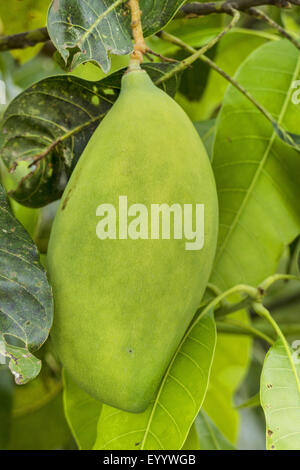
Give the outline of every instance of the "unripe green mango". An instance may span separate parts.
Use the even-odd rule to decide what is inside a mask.
[[[49,276],[54,290],[55,318],[52,334],[54,345],[67,372],[83,389],[104,403],[131,412],[142,412],[153,398],[164,372],[199,305],[209,278],[215,253],[218,222],[218,208],[214,178],[205,149],[191,122],[180,107],[166,94],[155,86],[144,71],[132,71],[123,77],[120,97],[94,133],[79,161],[66,188],[51,233],[48,256]],[[97,207],[102,204],[112,204],[118,209],[119,196],[127,196],[128,204],[144,204],[150,212],[151,204],[205,204],[205,241],[202,250],[186,251],[186,239],[150,239],[119,239],[119,223],[116,239],[100,240],[96,234],[97,223],[102,219],[96,216]]]

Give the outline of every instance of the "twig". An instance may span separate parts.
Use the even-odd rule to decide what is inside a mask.
[[[0,52],[17,49],[23,49],[28,47],[32,47],[39,43],[43,43],[51,39],[50,38],[48,33],[47,28],[41,28],[34,30],[14,35],[0,37]]]
[[[140,64],[143,62],[143,54],[147,53],[147,48],[144,37],[143,32],[141,21],[141,17],[142,13],[139,6],[139,0],[129,0],[129,6],[131,10],[131,22],[132,32],[134,40],[134,51],[131,56],[131,61],[136,62]]]
[[[238,321],[230,319],[227,319],[223,321],[217,321],[217,328],[219,332],[231,334],[242,334],[246,335],[255,336],[265,341],[272,346],[274,344],[274,340],[269,336],[259,329],[256,328],[251,325],[246,324]]]
[[[43,152],[39,154],[34,157],[32,162],[28,165],[28,169],[34,166],[40,162],[42,160],[56,147],[61,143],[63,143],[63,142],[77,133],[81,132],[84,128],[90,126],[93,122],[97,122],[99,119],[103,118],[103,114],[101,114],[101,115],[94,118],[82,125],[80,125],[73,129],[67,132],[62,136],[59,137],[50,144]],[[16,162],[10,170],[10,173],[12,173],[16,170],[17,164]],[[23,161],[31,159],[33,157],[28,157],[23,160]]]
[[[283,36],[289,40],[296,48],[300,50],[300,44],[292,35],[276,22],[266,14],[262,11],[255,8],[250,8],[247,12],[248,14],[264,21],[275,29]]]
[[[179,15],[190,16],[188,17],[199,16],[204,16],[209,15],[215,13],[224,13],[232,15],[232,9],[238,10],[242,12],[247,10],[252,7],[265,6],[275,6],[279,8],[289,8],[291,4],[296,5],[300,5],[300,0],[228,0],[223,2],[196,3],[190,3],[185,5],[181,7]]]
[[[166,57],[148,48],[147,47],[146,57],[149,54],[159,58],[164,62],[176,63],[180,62],[177,60],[172,58]]]
[[[245,96],[248,100],[254,104],[259,111],[273,124],[271,125],[277,126],[277,122],[269,112],[259,103],[256,100],[248,91],[233,78],[231,77],[222,69],[210,59],[206,55],[200,54],[198,58],[206,63],[218,73],[229,82]],[[194,55],[198,51],[182,41],[178,38],[170,34],[165,32],[161,32],[158,36],[162,39],[172,43],[184,49],[188,52]],[[165,80],[166,75],[170,75],[170,73],[163,76],[160,80],[161,82]],[[174,67],[171,72],[173,72],[176,67]]]
[[[182,61],[175,67],[167,73],[156,82],[156,85],[158,85],[165,81],[169,79],[173,76],[179,73],[193,63],[203,55],[210,49],[228,32],[235,26],[238,21],[240,17],[240,13],[236,10],[232,10],[233,18],[229,25],[228,25],[214,38],[205,45],[201,49],[197,50],[193,48],[188,48],[190,53],[192,50],[192,55]],[[160,37],[164,39],[166,33],[160,33]]]

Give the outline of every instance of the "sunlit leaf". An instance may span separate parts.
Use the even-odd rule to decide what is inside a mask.
[[[48,336],[52,321],[53,308],[51,288],[48,283],[45,272],[39,262],[39,257],[36,248],[28,234],[12,214],[8,205],[2,186],[0,185],[0,309],[0,357],[5,356],[9,358],[9,366],[15,376],[16,382],[22,384],[32,379],[40,372],[40,361],[30,354],[40,348]]]
[[[191,428],[187,438],[182,448],[182,450],[200,450],[199,438],[198,435],[196,427],[194,422]]]
[[[216,179],[220,209],[220,229],[217,253],[211,281],[222,290],[241,283],[257,284],[275,271],[284,246],[290,243],[300,232],[299,200],[300,194],[300,164],[298,152],[284,144],[277,136],[272,124],[237,90],[230,86],[225,96],[224,104],[218,119],[213,162],[213,167]],[[300,108],[291,103],[291,83],[299,76],[300,58],[296,48],[287,41],[275,41],[266,44],[253,52],[238,71],[236,78],[260,103],[268,109],[279,123],[294,131],[299,121]],[[220,362],[217,374],[219,378],[214,385],[214,368],[212,374],[212,389],[218,390],[219,386],[229,379],[231,373],[235,377],[244,348],[234,354],[233,348],[237,348],[237,341],[229,345],[226,338],[219,339],[219,346],[224,342],[220,356],[217,349],[216,357]],[[218,413],[214,411],[212,398],[208,413],[217,423]],[[231,357],[227,364],[227,373],[225,366],[226,353]],[[219,395],[220,401],[225,399]]]
[[[105,73],[110,70],[110,59],[109,54],[125,55],[130,53],[133,49],[131,37],[131,15],[130,10],[125,0],[86,0],[82,2],[78,0],[53,0],[48,16],[48,28],[51,39],[70,69],[80,64],[90,60],[100,65]],[[148,0],[140,0],[140,6],[142,13],[142,23],[145,36],[150,35],[160,30],[172,17],[184,0],[158,0],[153,3]]]
[[[97,438],[97,425],[100,415],[102,407],[101,403],[93,398],[77,386],[77,385],[64,370],[64,409],[67,420],[73,435],[80,450],[91,450]]]
[[[98,433],[96,443],[94,448],[98,450],[115,450],[119,449],[134,450],[170,450],[179,449],[184,445],[190,429],[201,407],[207,388],[214,351],[216,338],[215,323],[210,313],[193,324],[185,335],[166,372],[161,385],[153,402],[144,413],[134,414],[115,409],[104,405],[98,424]]]
[[[296,350],[294,353],[281,339],[278,339],[274,346],[270,349],[265,360],[261,380],[261,402],[265,413],[267,429],[266,428],[267,449],[272,450],[300,450],[300,360]]]

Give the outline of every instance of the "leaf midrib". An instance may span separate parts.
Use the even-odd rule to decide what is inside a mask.
[[[107,8],[103,13],[99,15],[97,19],[83,35],[80,39],[76,44],[80,49],[82,47],[81,46],[84,42],[103,19],[118,6],[125,2],[125,0],[116,0],[112,5]]]
[[[165,384],[170,372],[177,357],[184,343],[194,328],[200,321],[205,316],[201,313],[198,318],[195,320],[187,331],[179,345],[167,369],[160,387],[157,394],[156,398],[154,402],[145,432],[141,445],[140,449],[143,450],[149,433],[151,432],[150,429],[157,406],[158,406],[160,397]],[[213,360],[211,361],[209,371],[209,376],[210,374]],[[208,387],[208,382],[207,380],[206,391]],[[216,346],[216,341],[215,340],[214,351]],[[204,401],[205,393],[204,394],[202,402]],[[186,438],[188,434],[189,428],[185,437]]]

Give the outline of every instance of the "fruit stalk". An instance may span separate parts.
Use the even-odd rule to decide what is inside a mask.
[[[139,4],[139,0],[129,0],[129,6],[131,10],[131,22],[132,32],[134,40],[134,50],[131,56],[130,63],[133,67],[142,63],[143,61],[143,54],[146,54],[147,48],[144,37],[143,32],[141,21],[141,17],[142,13]]]

